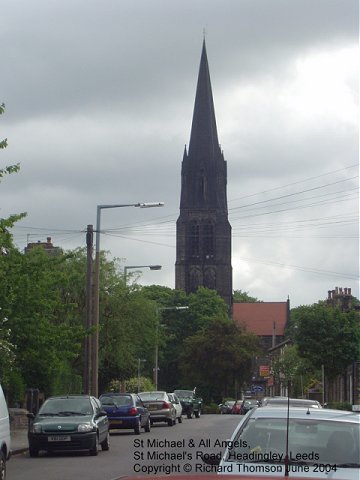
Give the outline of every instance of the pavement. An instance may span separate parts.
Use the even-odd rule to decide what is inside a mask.
[[[14,455],[22,453],[27,451],[28,449],[28,440],[27,435],[28,431],[27,428],[18,428],[14,429],[11,429],[11,445],[12,455]]]

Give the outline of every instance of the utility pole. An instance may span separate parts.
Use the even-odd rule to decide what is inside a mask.
[[[92,326],[93,298],[93,284],[92,280],[93,264],[93,225],[88,225],[86,235],[87,257],[86,284],[86,322],[85,326],[88,331]],[[92,345],[91,336],[87,334],[84,341],[84,353],[83,388],[84,393],[91,394],[91,373]]]

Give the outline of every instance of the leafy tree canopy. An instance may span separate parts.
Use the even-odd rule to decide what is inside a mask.
[[[293,309],[291,313],[292,317],[293,329],[298,347],[299,354],[311,364],[314,370],[318,370],[322,364],[325,366],[327,377],[332,378],[344,372],[345,368],[354,361],[360,359],[360,326],[355,312],[342,313],[339,309],[320,304],[310,306],[303,306]]]
[[[192,388],[196,385],[207,400],[224,397],[230,393],[228,388],[233,388],[236,381],[240,385],[251,378],[251,359],[258,351],[258,339],[253,335],[244,333],[228,318],[221,317],[214,319],[203,329],[185,340],[183,353],[181,357],[181,371],[183,379],[183,387]]]
[[[250,296],[249,293],[241,290],[235,290],[233,294],[233,299],[234,303],[253,303],[262,302],[262,301],[255,297]]]

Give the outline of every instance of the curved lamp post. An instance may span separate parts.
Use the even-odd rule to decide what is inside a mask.
[[[124,269],[124,276],[125,282],[126,284],[127,275],[127,271],[130,269],[137,269],[148,268],[151,270],[161,270],[163,266],[159,265],[137,265],[135,266],[125,266]]]
[[[149,203],[116,204],[97,205],[96,230],[96,248],[95,259],[94,292],[93,317],[93,324],[96,328],[92,340],[91,372],[91,394],[98,398],[98,379],[99,357],[99,332],[98,328],[99,324],[99,288],[100,266],[100,234],[101,212],[103,209],[107,209],[127,207],[150,208],[155,207],[160,207],[164,206],[164,202],[151,202]]]

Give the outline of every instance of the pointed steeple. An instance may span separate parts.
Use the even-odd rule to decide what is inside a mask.
[[[203,286],[217,291],[230,307],[232,300],[231,234],[231,228],[228,218],[226,189],[227,181],[227,169],[223,154],[219,146],[206,48],[204,39],[202,49],[191,131],[189,147],[184,149],[181,173],[181,183],[180,214],[177,221],[177,248],[176,261],[175,288],[183,290],[187,293],[196,292],[198,287]]]
[[[205,42],[205,37],[203,42],[196,93],[191,132],[189,147],[189,158],[204,159],[207,161],[212,160],[214,156],[219,154],[220,150],[218,139],[215,114],[208,63]]]

